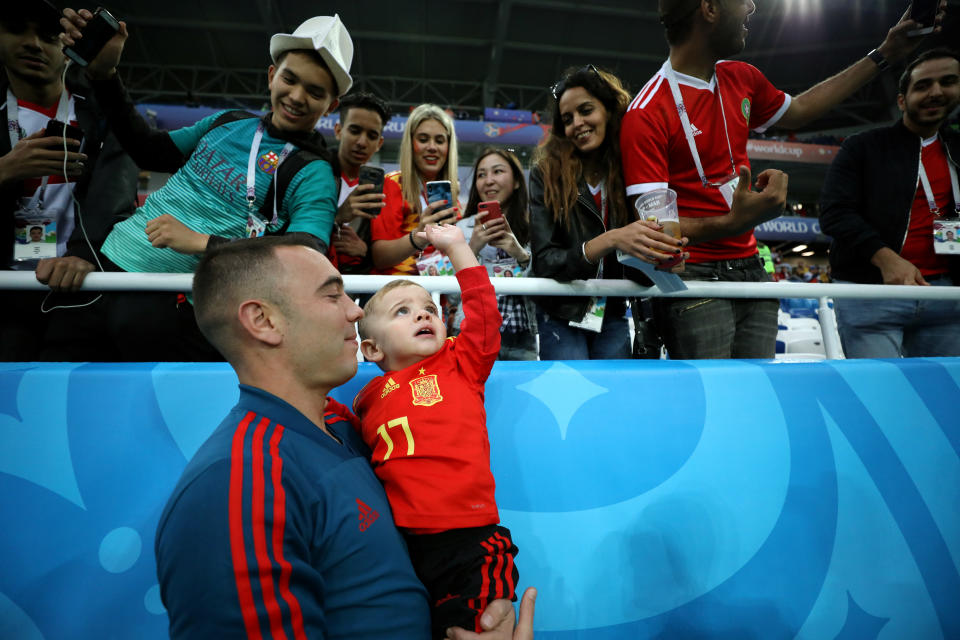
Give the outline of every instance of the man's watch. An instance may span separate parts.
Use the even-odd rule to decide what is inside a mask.
[[[885,57],[880,53],[878,49],[874,49],[868,53],[867,57],[874,62],[877,66],[880,71],[885,70],[889,65],[889,64]]]

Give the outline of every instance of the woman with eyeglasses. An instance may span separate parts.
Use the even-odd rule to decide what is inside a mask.
[[[473,179],[464,219],[458,223],[481,265],[486,266],[491,277],[509,277],[528,275],[530,263],[528,201],[525,179],[519,159],[509,150],[487,146],[479,154],[473,168]],[[537,360],[535,310],[529,297],[498,295],[498,305],[502,318],[500,360]],[[487,212],[489,204],[481,211],[480,203],[494,203],[502,215]],[[455,319],[455,325],[459,326],[464,314],[460,308]]]
[[[457,175],[457,143],[452,119],[439,107],[432,104],[422,104],[413,110],[408,118],[401,140],[399,170],[386,175],[384,183],[385,204],[380,213],[371,223],[372,257],[376,274],[418,275],[417,258],[424,252],[429,253],[432,249],[415,235],[429,224],[452,223],[456,221],[459,184]],[[450,180],[452,196],[451,202],[441,201],[427,204],[426,182]]]
[[[617,249],[654,265],[684,255],[685,239],[677,240],[663,232],[655,222],[643,221],[627,206],[620,159],[619,134],[621,121],[631,98],[615,75],[590,65],[567,70],[553,88],[553,124],[545,142],[538,148],[534,167],[530,175],[530,239],[533,256],[532,276],[551,278],[562,281],[602,278],[623,279],[623,269],[616,257]],[[625,316],[627,299],[611,297],[536,297],[541,360],[630,358],[631,352],[629,326]]]

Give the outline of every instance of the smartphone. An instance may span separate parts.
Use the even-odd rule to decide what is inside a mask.
[[[428,204],[446,199],[447,203],[444,208],[454,207],[457,203],[453,201],[451,181],[431,181],[426,183],[427,197]],[[446,217],[445,220],[456,220],[456,214]]]
[[[385,169],[378,167],[364,165],[359,168],[359,185],[370,184],[375,188],[367,193],[383,193]]]
[[[368,193],[383,193],[384,181],[384,169],[377,167],[364,165],[359,168],[359,185],[373,185],[373,189],[366,192]],[[380,208],[372,208],[364,210],[367,213],[374,216],[379,214],[381,210]]]
[[[941,0],[913,0],[911,4],[910,14],[910,18],[920,24],[921,28],[910,31],[906,34],[910,36],[924,35],[930,33],[934,30],[935,21],[939,6]]]
[[[488,222],[503,217],[499,202],[497,201],[484,201],[477,204],[478,211],[477,213],[478,217],[482,217],[483,222]]]
[[[119,30],[119,21],[105,9],[99,6],[82,31],[82,38],[72,46],[63,48],[64,53],[74,62],[82,67],[86,67],[99,53],[104,46]]]
[[[446,200],[450,207],[454,206],[452,195],[452,187],[450,181],[445,180],[443,181],[430,181],[426,183],[427,199],[428,204],[442,200]]]
[[[60,137],[78,140],[82,149],[84,138],[84,132],[78,127],[63,123],[54,119],[50,119],[45,127],[45,136]],[[72,152],[77,150],[71,147]]]

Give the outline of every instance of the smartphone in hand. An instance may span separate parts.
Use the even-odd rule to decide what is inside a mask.
[[[105,45],[119,30],[119,21],[105,9],[100,6],[95,12],[82,31],[82,37],[72,46],[65,47],[63,51],[72,61],[82,67],[88,66],[89,62],[95,59]]]
[[[373,189],[366,192],[366,194],[377,193],[383,193],[384,181],[384,169],[377,167],[364,165],[359,168],[359,185],[364,185],[366,184],[373,185]],[[373,216],[379,215],[381,208],[374,208],[366,209],[365,212]]]
[[[426,183],[427,199],[428,204],[443,200],[447,201],[447,204],[444,208],[454,207],[456,204],[453,199],[451,182],[447,180],[441,181],[430,181]],[[455,215],[450,215],[445,220],[455,219]]]
[[[478,203],[477,208],[478,210],[477,215],[484,222],[488,222],[503,217],[499,202],[497,201],[486,201]]]
[[[453,206],[452,197],[452,189],[451,182],[447,180],[441,181],[430,181],[426,183],[427,198],[427,203],[430,204],[442,200],[446,200],[450,206]]]
[[[82,148],[84,139],[84,132],[78,127],[64,123],[54,119],[50,119],[46,125],[44,135],[50,137],[59,137],[77,140]],[[74,151],[78,150],[71,147],[69,151]]]
[[[910,14],[910,18],[915,21],[921,26],[917,29],[909,31],[906,35],[911,36],[926,35],[933,31],[937,14],[939,8],[940,0],[913,0],[911,4]]]

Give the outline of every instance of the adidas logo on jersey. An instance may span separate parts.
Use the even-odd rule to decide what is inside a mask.
[[[702,134],[702,131],[699,129],[691,122],[690,124],[693,135],[693,136],[697,136]]]
[[[356,500],[359,510],[359,530],[362,532],[368,528],[376,521],[379,516],[378,512],[367,505],[358,498]]]
[[[381,395],[381,399],[383,398],[391,392],[396,390],[401,386],[389,377],[382,391]]]

